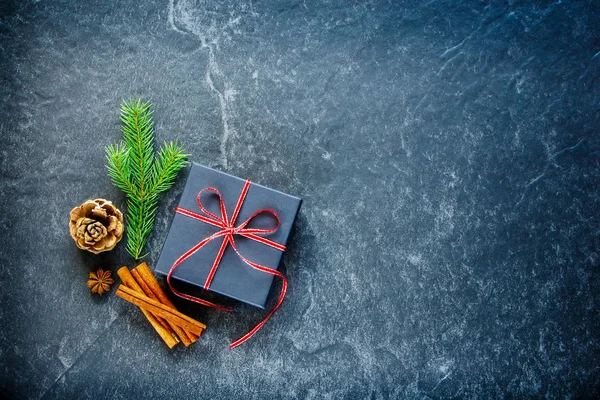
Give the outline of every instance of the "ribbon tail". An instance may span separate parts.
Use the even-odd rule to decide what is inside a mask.
[[[277,302],[275,306],[260,323],[256,325],[253,329],[237,340],[230,344],[230,350],[242,344],[252,337],[270,318],[279,308],[283,302],[287,289],[287,280],[283,274],[276,270],[273,270],[252,262],[248,260],[239,253],[234,243],[232,243],[232,246],[238,254],[242,260],[252,267],[263,272],[276,276],[282,279],[282,288]]]
[[[233,310],[213,303],[203,299],[193,296],[188,295],[177,290],[172,286],[171,282],[171,278],[176,268],[184,261],[209,242],[215,238],[223,235],[223,232],[219,232],[202,241],[182,255],[172,266],[167,276],[167,283],[171,291],[177,296],[196,303],[228,312],[232,312]]]

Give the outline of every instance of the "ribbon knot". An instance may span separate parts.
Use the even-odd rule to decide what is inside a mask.
[[[281,278],[283,283],[280,295],[276,305],[258,325],[245,335],[230,345],[231,349],[241,344],[254,335],[280,306],[284,299],[287,288],[287,280],[280,272],[250,261],[239,252],[234,239],[234,235],[240,235],[284,252],[287,247],[262,236],[276,231],[280,225],[280,219],[275,211],[268,209],[262,209],[257,211],[246,220],[236,227],[235,224],[250,185],[250,181],[246,179],[230,221],[221,193],[216,189],[211,187],[202,189],[195,199],[202,214],[197,213],[178,207],[174,211],[186,216],[222,229],[204,239],[178,258],[172,266],[167,276],[167,283],[174,294],[182,298],[207,306],[230,312],[232,310],[193,296],[188,295],[178,291],[172,287],[171,280],[172,274],[179,265],[211,241],[218,238],[223,237],[223,241],[204,284],[203,288],[208,289],[211,284],[227,246],[229,244],[244,263],[255,269]],[[271,214],[277,221],[275,228],[246,228],[254,218],[263,213]],[[220,217],[207,210],[202,204],[201,197],[204,192],[212,192],[218,196]]]

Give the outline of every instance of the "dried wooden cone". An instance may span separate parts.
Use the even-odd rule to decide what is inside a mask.
[[[77,246],[81,249],[89,251],[95,254],[113,249],[122,238],[124,229],[123,215],[110,201],[99,198],[92,200],[88,200],[78,207],[73,208],[70,213],[70,218],[69,227],[71,236],[75,241]]]

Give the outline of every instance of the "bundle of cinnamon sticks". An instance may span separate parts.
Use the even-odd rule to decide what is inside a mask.
[[[145,262],[130,271],[125,267],[121,267],[117,272],[123,283],[118,288],[116,295],[133,304],[138,305],[148,320],[170,349],[181,341],[186,347],[195,342],[206,328],[205,325],[179,312],[159,285],[154,275]]]

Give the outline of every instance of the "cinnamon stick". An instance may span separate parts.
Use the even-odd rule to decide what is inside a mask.
[[[138,283],[134,278],[131,272],[125,267],[123,267],[117,271],[118,275],[126,286],[141,293],[143,293],[142,289]],[[165,319],[161,318],[162,317],[155,316],[159,323],[165,328],[167,332],[173,336],[179,344],[179,339],[172,328]]]
[[[144,314],[152,326],[167,345],[170,349],[171,348],[176,345],[179,341],[172,330],[170,328],[168,329],[159,321],[155,315],[144,309],[142,309],[143,314]],[[131,288],[130,290],[139,290],[141,293],[141,288],[137,284],[134,279],[127,267],[123,267],[116,272],[125,284]]]
[[[151,296],[147,293],[146,293],[149,297],[154,298],[164,304],[175,309],[175,307],[157,281],[153,273],[145,262],[143,262],[131,271],[133,272],[134,278],[140,277],[140,278],[150,290],[155,297]],[[199,337],[187,331],[185,336],[183,336],[176,331],[184,344],[187,346],[186,339],[190,344],[198,340]],[[144,290],[144,285],[140,284],[140,285]]]
[[[116,295],[140,307],[149,311],[155,315],[163,318],[188,331],[200,336],[202,332],[206,327],[205,325],[181,313],[176,310],[157,301],[143,294],[131,289],[124,285],[120,285],[116,293]]]
[[[170,302],[166,302],[159,298],[155,294],[145,280],[138,269],[133,269],[131,273],[133,277],[139,285],[144,293],[149,297],[175,309],[175,308]],[[171,322],[167,321],[169,325],[181,340],[186,347],[190,345],[192,341],[188,336],[185,330]],[[144,262],[143,265],[147,265]],[[151,278],[154,278],[153,274]]]

